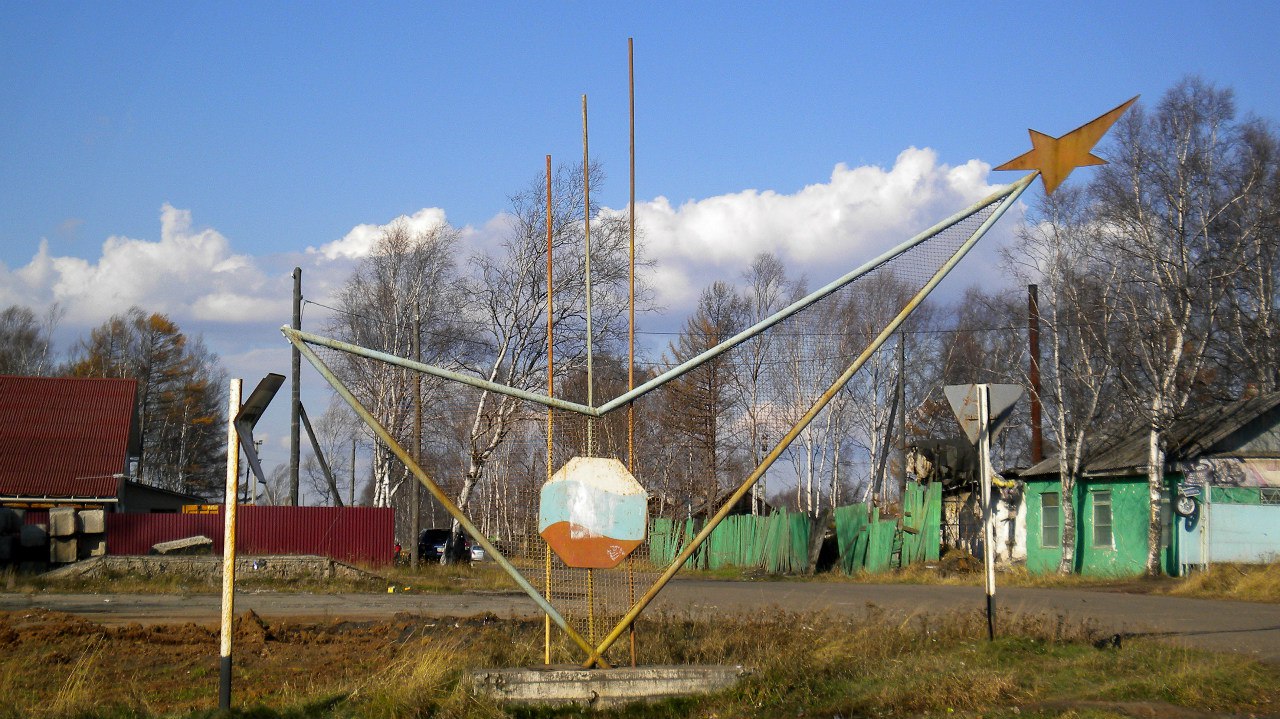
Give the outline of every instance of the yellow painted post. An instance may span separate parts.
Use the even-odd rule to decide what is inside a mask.
[[[227,467],[224,509],[224,527],[220,661],[219,707],[224,711],[230,710],[232,671],[232,624],[234,612],[235,529],[238,488],[238,464],[240,448],[235,419],[241,408],[242,380],[233,378],[230,382],[230,392],[228,410]]]

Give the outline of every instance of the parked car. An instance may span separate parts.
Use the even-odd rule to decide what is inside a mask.
[[[460,534],[451,542],[451,533],[449,529],[434,528],[421,530],[419,537],[419,558],[422,563],[439,563],[446,553],[452,551],[455,561],[481,561],[485,558],[483,548],[477,546],[473,548],[470,538]]]
[[[420,562],[433,562],[438,563],[444,555],[450,534],[448,529],[431,528],[421,530],[418,542],[418,554]]]

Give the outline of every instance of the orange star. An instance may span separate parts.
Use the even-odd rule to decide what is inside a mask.
[[[1076,167],[1106,164],[1106,161],[1092,154],[1091,150],[1111,127],[1139,97],[1135,97],[1103,115],[1060,137],[1055,138],[1035,130],[1029,130],[1033,149],[994,169],[999,170],[1034,170],[1039,172],[1047,194],[1052,193]]]

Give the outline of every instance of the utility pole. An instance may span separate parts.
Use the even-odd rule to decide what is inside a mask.
[[[291,346],[291,391],[289,478],[290,486],[290,506],[297,506],[299,502],[300,422],[300,380],[301,360],[300,353],[296,346]],[[293,274],[292,328],[297,331],[301,331],[301,310],[302,294],[301,283],[302,271],[300,267],[294,267]]]
[[[1043,461],[1042,416],[1040,366],[1040,338],[1038,296],[1038,285],[1028,284],[1028,330],[1030,365],[1029,369],[1031,438],[1031,461],[1033,465]]]
[[[415,478],[411,483],[411,535],[409,540],[410,546],[411,567],[416,571],[419,565],[419,538],[421,521],[420,512],[420,501],[421,487]],[[422,460],[422,374],[418,371],[415,375],[414,413],[414,446],[413,457],[415,462],[421,466]],[[412,344],[415,361],[421,362],[421,328],[420,305],[415,303]]]

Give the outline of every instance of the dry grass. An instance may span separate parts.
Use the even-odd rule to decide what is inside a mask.
[[[372,719],[392,719],[403,716],[426,715],[449,716],[464,712],[469,698],[459,679],[468,660],[465,644],[453,638],[435,642],[420,640],[390,664],[385,671],[369,678],[349,694],[348,701],[360,707],[360,715]]]
[[[1280,603],[1280,563],[1257,565],[1218,564],[1205,571],[1195,571],[1181,578],[1139,576],[1118,578],[1056,573],[1034,574],[1027,572],[1025,567],[1003,568],[996,573],[998,586],[1081,589],[1100,589],[1133,593],[1150,593],[1203,598]],[[871,574],[863,572],[850,576],[834,572],[816,577],[820,581],[849,582],[879,584],[912,584],[982,586],[982,572],[945,572],[934,566],[918,564],[900,570]]]
[[[237,573],[237,589],[252,590],[327,593],[385,592],[389,589],[433,593],[453,593],[473,591],[518,591],[516,585],[504,571],[494,563],[488,562],[471,565],[422,565],[416,572],[404,567],[372,568],[368,578],[321,578],[284,579],[257,576],[251,573]],[[0,576],[0,586],[12,592],[185,594],[214,593],[219,592],[221,579],[219,575],[195,576],[184,574],[170,574],[148,577],[116,571],[108,571],[99,576],[54,580],[41,575],[15,573],[10,569]]]
[[[473,564],[457,564],[451,565],[423,564],[415,571],[403,566],[378,570],[379,574],[389,580],[392,585],[402,589],[407,586],[412,591],[436,593],[447,593],[481,591],[520,591],[514,581],[503,569],[493,562],[481,562]]]
[[[1158,591],[1165,594],[1203,598],[1231,599],[1262,602],[1280,602],[1280,562],[1261,565],[1214,564],[1206,571],[1194,571],[1190,575],[1165,586],[1160,587]]]
[[[97,705],[102,693],[99,687],[99,677],[97,666],[105,645],[101,638],[95,638],[90,640],[68,671],[60,689],[49,704],[42,708],[41,714],[53,718],[84,714],[93,710]]]
[[[460,623],[404,618],[368,629],[368,644],[350,644],[344,651],[372,658],[359,673],[337,676],[342,664],[308,666],[305,671],[327,680],[252,694],[250,689],[278,676],[271,663],[295,664],[345,635],[326,633],[323,626],[273,625],[251,659],[237,665],[246,673],[237,688],[238,715],[273,719],[323,717],[388,719],[427,717],[486,719],[509,716],[688,717],[1014,716],[1022,706],[1033,716],[1115,716],[1140,703],[1152,717],[1218,712],[1266,715],[1280,707],[1280,669],[1241,657],[1191,651],[1144,639],[1128,640],[1121,647],[1095,648],[1095,628],[1056,616],[1002,616],[1002,635],[994,644],[985,640],[985,618],[978,612],[899,619],[873,610],[869,617],[854,620],[826,615],[766,613],[715,620],[664,616],[644,618],[639,627],[640,664],[743,664],[753,671],[734,688],[716,695],[599,712],[568,710],[507,710],[467,692],[464,674],[470,669],[541,664],[542,622],[479,618]],[[196,706],[212,706],[216,672],[193,681],[161,683],[146,672],[113,684],[109,679],[114,634],[105,631],[103,640],[55,677],[33,659],[52,649],[75,646],[76,637],[13,645],[0,662],[0,690],[37,708],[58,702],[56,711],[0,712],[0,716],[156,717],[161,716],[211,717],[212,713],[166,714],[171,706]],[[557,632],[557,660],[576,659]],[[610,656],[615,663],[627,661],[624,647]]]

